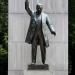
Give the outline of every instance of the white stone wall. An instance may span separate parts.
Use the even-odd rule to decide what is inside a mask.
[[[52,22],[54,25],[57,35],[54,37],[48,30],[49,42],[50,40],[50,45],[47,49],[46,51],[47,53],[46,59],[46,63],[49,64],[49,69],[50,67],[49,71],[27,71],[28,64],[32,63],[31,62],[31,45],[30,45],[26,43],[25,44],[25,39],[29,25],[30,19],[29,15],[27,13],[24,8],[25,5],[24,4],[25,0],[9,0],[9,20],[8,25],[9,23],[8,30],[8,37],[9,35],[8,40],[8,75],[39,75],[37,74],[42,75],[68,75],[68,0],[38,0],[42,2],[40,3],[43,3],[44,10],[43,11],[49,15],[52,21]],[[41,56],[40,49],[38,46],[37,58],[37,62],[38,64],[41,63]],[[30,8],[33,9],[35,9],[35,3],[32,2],[35,0],[29,0],[30,4]]]

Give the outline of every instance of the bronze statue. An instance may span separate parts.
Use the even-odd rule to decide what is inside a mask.
[[[32,44],[32,64],[35,64],[36,62],[37,47],[37,45],[41,45],[40,46],[41,51],[42,63],[45,64],[46,56],[46,47],[50,46],[49,45],[49,43],[46,30],[46,25],[48,29],[49,27],[50,32],[55,35],[56,35],[56,33],[54,29],[52,24],[51,24],[48,16],[46,16],[48,15],[42,12],[43,7],[42,4],[38,3],[36,6],[36,12],[30,10],[29,5],[29,1],[27,0],[25,2],[25,8],[27,12],[30,16],[30,20],[31,18],[30,23],[30,24],[26,38],[25,42],[30,43],[28,44]]]

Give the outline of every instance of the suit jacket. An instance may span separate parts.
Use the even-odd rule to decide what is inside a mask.
[[[27,34],[25,41],[26,42],[30,44],[32,44],[32,41],[34,36],[36,25],[36,12],[33,12],[30,10],[28,5],[26,5],[25,8],[28,13],[31,17],[30,18],[30,23]],[[42,30],[44,35],[45,43],[45,47],[48,47],[49,46],[49,42],[47,33],[49,33],[47,31],[48,27],[51,32],[54,31],[55,31],[52,24],[50,22],[48,15],[44,13],[41,13],[42,17]]]

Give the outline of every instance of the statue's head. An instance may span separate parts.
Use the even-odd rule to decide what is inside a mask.
[[[39,3],[36,5],[36,10],[38,14],[41,14],[43,8],[43,4]]]

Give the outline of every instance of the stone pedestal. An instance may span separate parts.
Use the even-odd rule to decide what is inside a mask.
[[[51,72],[47,70],[45,71],[39,71],[35,70],[37,71],[31,70],[33,71],[27,70],[29,71],[24,71],[24,75],[55,75],[54,72]]]
[[[31,64],[29,65],[28,66],[28,70],[49,70],[49,68],[48,64],[40,65]]]

